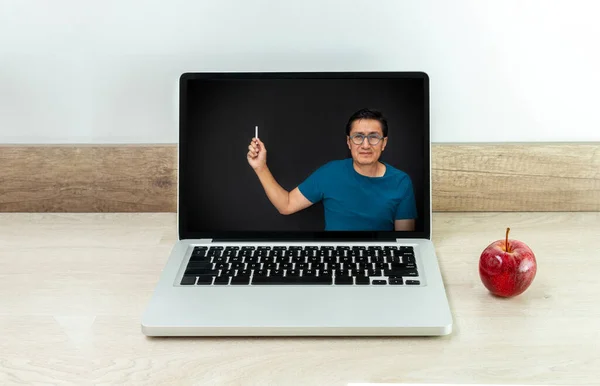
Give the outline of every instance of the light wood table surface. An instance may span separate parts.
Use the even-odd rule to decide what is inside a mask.
[[[352,338],[147,338],[140,331],[140,318],[176,238],[176,217],[174,213],[148,214],[0,213],[0,384],[46,384],[217,385],[345,385],[352,382],[536,384],[557,385],[600,385],[600,213],[434,213],[433,235],[455,322],[453,334],[444,337]],[[490,296],[478,278],[479,253],[491,242],[503,238],[506,226],[511,226],[511,238],[522,240],[532,248],[538,261],[538,273],[531,287],[519,297],[504,300]]]

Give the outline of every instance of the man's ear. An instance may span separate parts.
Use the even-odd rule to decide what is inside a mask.
[[[387,146],[387,142],[388,138],[386,137],[384,137],[383,142],[382,150]]]
[[[351,137],[347,136],[347,144],[349,149],[351,150],[350,138]]]

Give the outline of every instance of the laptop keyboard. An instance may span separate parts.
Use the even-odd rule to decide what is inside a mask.
[[[413,247],[408,246],[286,246],[196,246],[193,251],[180,284],[188,286],[195,285],[420,285]]]

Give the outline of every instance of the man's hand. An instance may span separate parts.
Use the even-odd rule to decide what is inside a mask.
[[[413,219],[404,219],[402,220],[395,220],[395,231],[414,231],[415,229],[415,220]]]
[[[267,151],[264,145],[260,139],[256,138],[252,138],[250,145],[248,146],[249,152],[248,150],[247,156],[248,162],[253,169],[256,170],[263,168],[266,166]]]

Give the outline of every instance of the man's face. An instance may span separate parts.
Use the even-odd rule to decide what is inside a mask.
[[[369,141],[376,142],[378,139],[370,139],[368,135],[373,134],[382,137],[383,133],[380,122],[376,120],[368,119],[361,119],[353,122],[351,127],[350,136],[347,136],[347,143],[352,155],[353,160],[358,164],[367,165],[376,164],[380,158],[381,154],[387,143],[387,138],[383,138],[377,143],[374,145]],[[356,134],[361,134],[365,136],[362,144],[357,144],[353,141],[360,142],[359,137],[351,138]]]

